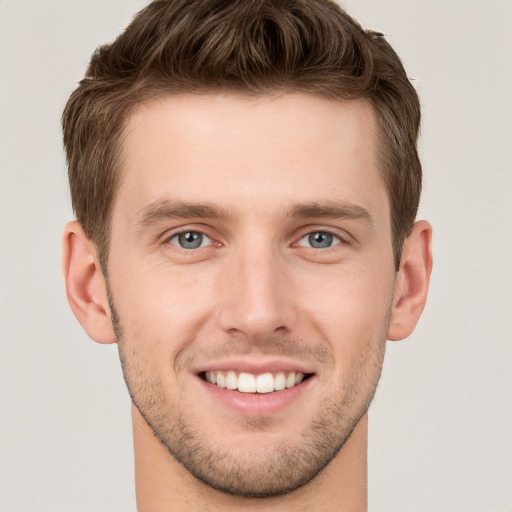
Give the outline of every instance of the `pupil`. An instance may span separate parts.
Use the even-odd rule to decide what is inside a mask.
[[[182,247],[188,249],[198,248],[202,242],[202,236],[200,233],[192,232],[186,232],[179,235],[179,242]]]
[[[331,234],[323,232],[317,232],[309,235],[309,241],[312,247],[317,248],[327,248],[331,246],[333,237]]]

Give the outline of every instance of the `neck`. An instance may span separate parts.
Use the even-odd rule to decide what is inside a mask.
[[[276,510],[282,512],[299,510],[305,512],[322,510],[324,512],[365,512],[367,508],[367,451],[368,417],[364,415],[339,453],[311,482],[299,489],[284,495],[268,498],[253,499],[228,495],[214,489],[199,481],[174,459],[155,437],[151,430],[136,408],[132,405],[132,412],[134,439],[137,506],[138,512],[167,512],[174,511],[185,512],[201,510],[229,512],[243,510],[252,512]]]

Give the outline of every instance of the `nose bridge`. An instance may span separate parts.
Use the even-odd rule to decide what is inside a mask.
[[[224,284],[224,299],[220,316],[222,328],[226,331],[242,333],[252,339],[263,339],[278,331],[285,331],[290,329],[292,324],[294,311],[286,281],[285,263],[282,255],[277,251],[269,240],[264,241],[252,240],[241,244],[231,256]]]

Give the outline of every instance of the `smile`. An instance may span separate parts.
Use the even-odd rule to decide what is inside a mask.
[[[221,388],[225,388],[243,393],[258,393],[265,394],[292,388],[302,382],[308,376],[301,372],[285,372],[281,371],[274,373],[268,372],[260,374],[255,374],[244,372],[238,373],[232,370],[226,371],[221,371],[207,371],[202,374],[204,380]]]

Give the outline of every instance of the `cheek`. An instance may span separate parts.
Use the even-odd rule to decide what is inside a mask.
[[[380,353],[384,344],[389,320],[393,290],[394,276],[392,272],[368,272],[368,268],[346,268],[334,272],[332,268],[323,275],[310,275],[310,282],[302,281],[301,290],[296,290],[296,296],[305,298],[301,302],[302,315],[319,335],[330,344],[339,368],[347,369],[360,365],[360,359],[366,357],[365,354]],[[329,283],[319,288],[319,282]]]
[[[197,335],[198,329],[203,325],[211,310],[214,290],[203,272],[186,272],[182,269],[167,268],[163,267],[144,269],[140,267],[135,271],[130,272],[126,269],[118,269],[118,280],[112,283],[112,294],[126,338],[136,338],[138,343],[151,351],[177,351]],[[131,276],[127,279],[121,280],[121,275]]]
[[[342,331],[363,331],[372,332],[375,328],[379,328],[388,317],[394,288],[394,273],[381,268],[377,269],[369,265],[363,266],[351,265],[337,268],[319,267],[305,274],[308,278],[302,278],[295,292],[303,308],[319,319],[319,327],[323,325],[330,329],[338,329]]]

